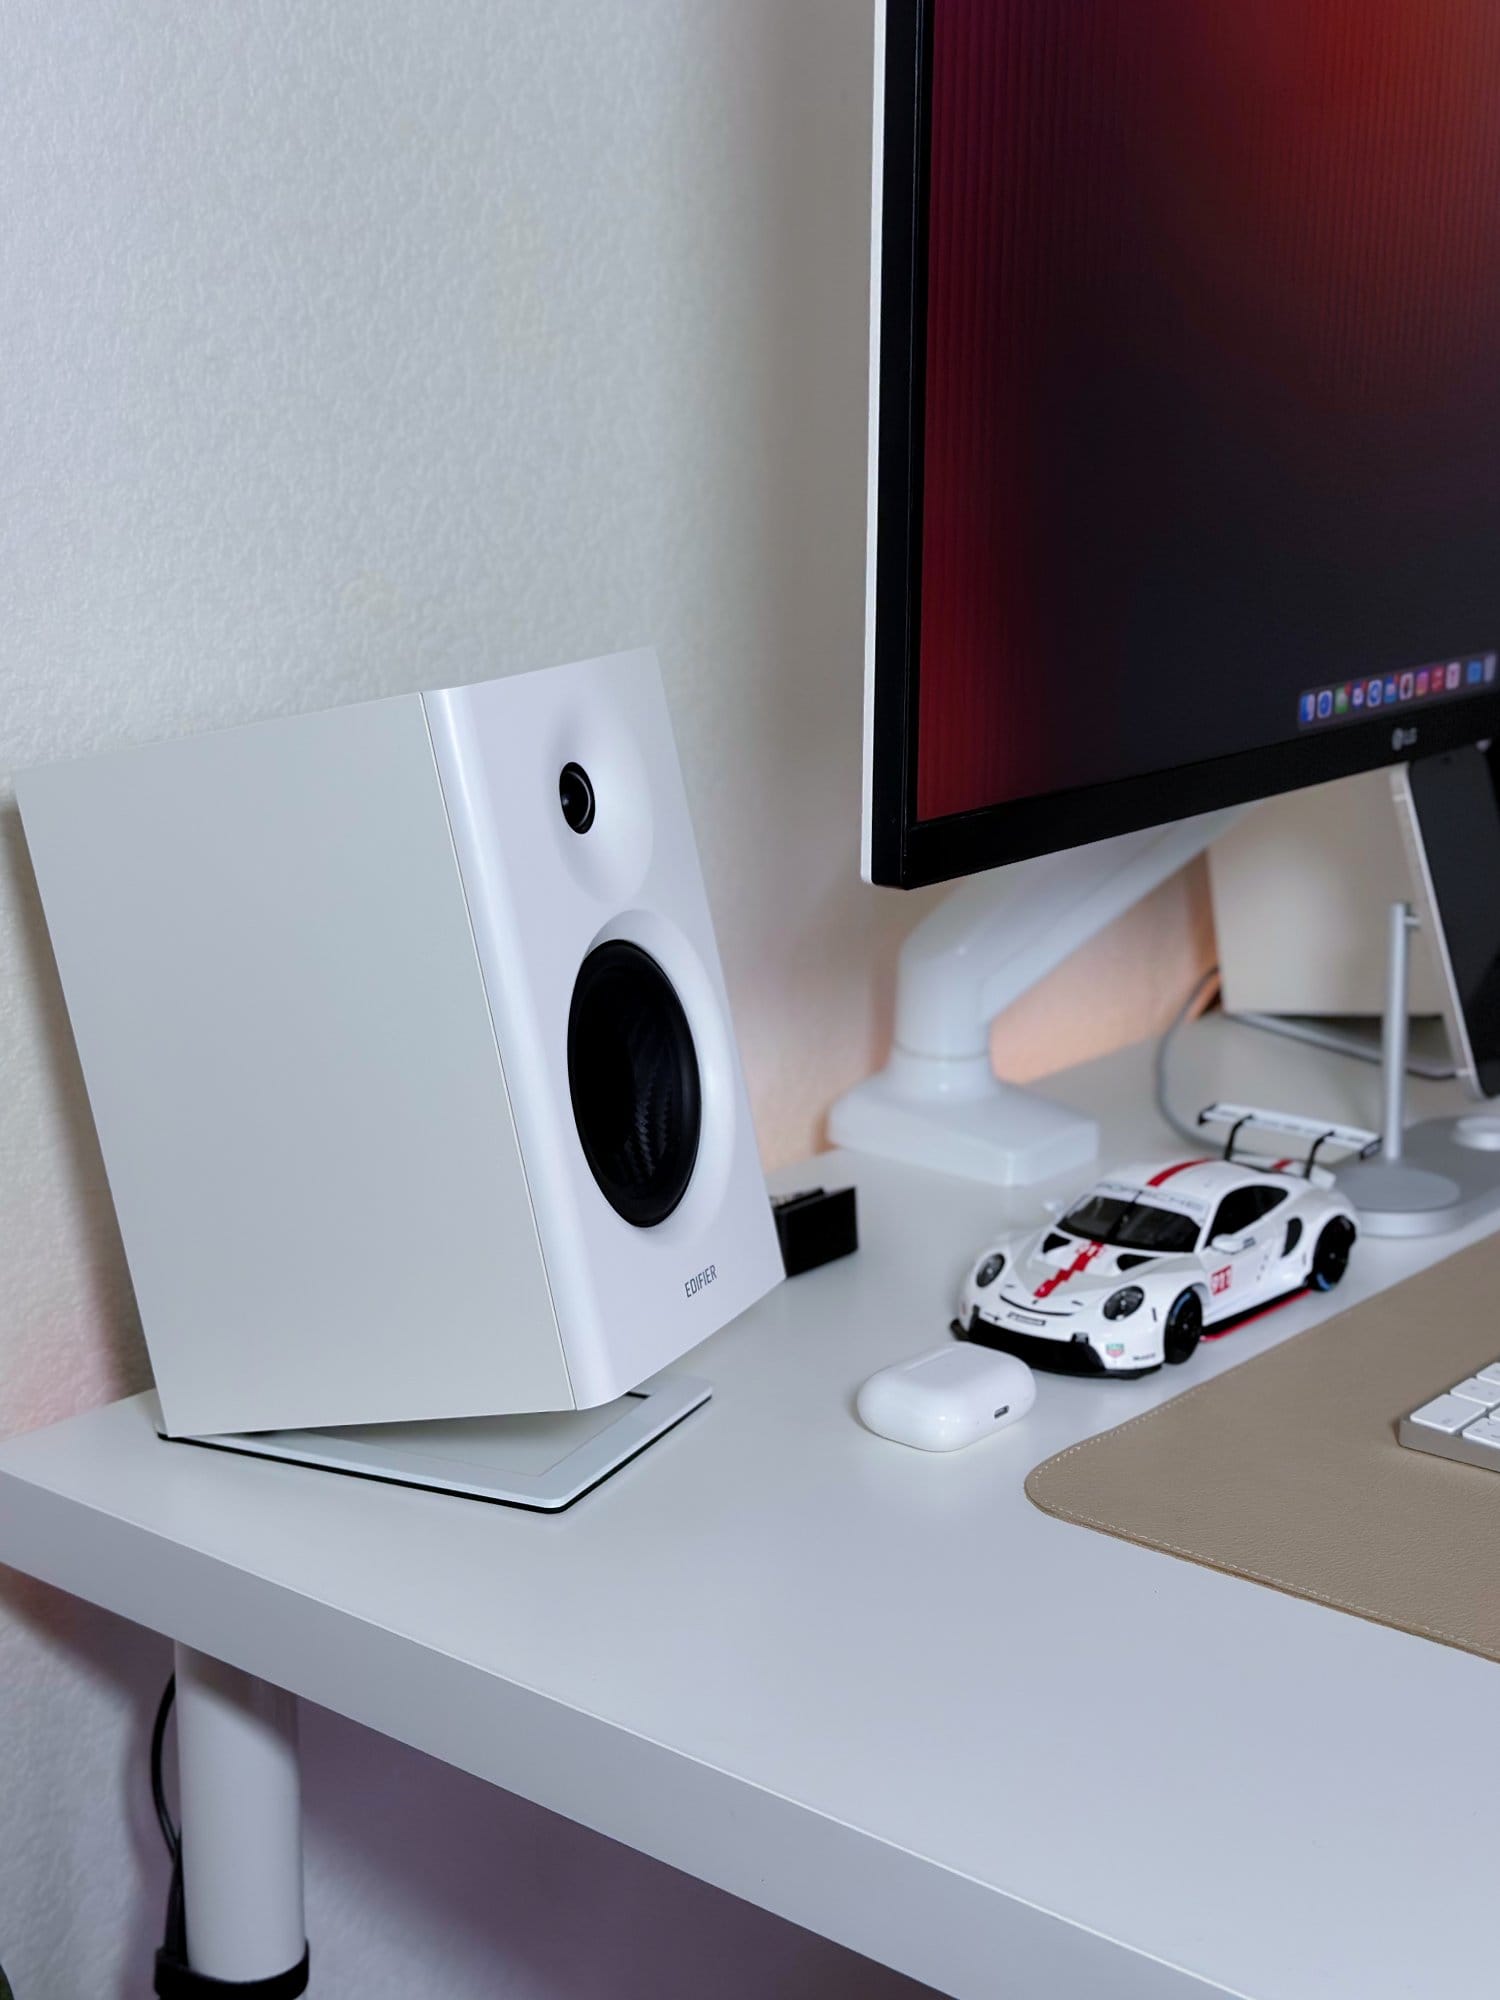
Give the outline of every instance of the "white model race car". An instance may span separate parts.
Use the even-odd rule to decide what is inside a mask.
[[[1330,1290],[1342,1279],[1357,1233],[1354,1209],[1315,1161],[1322,1143],[1334,1140],[1366,1153],[1374,1135],[1232,1106],[1212,1106],[1199,1123],[1227,1121],[1234,1125],[1224,1157],[1127,1167],[1100,1180],[1046,1227],[993,1242],[974,1263],[962,1292],[955,1331],[969,1340],[1009,1351],[1037,1369],[1134,1377],[1190,1358],[1201,1336],[1306,1288]],[[1240,1129],[1251,1124],[1316,1135],[1305,1160],[1256,1161],[1232,1155]]]

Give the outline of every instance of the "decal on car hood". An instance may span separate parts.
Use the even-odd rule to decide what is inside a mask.
[[[1055,1270],[1040,1284],[1034,1288],[1034,1297],[1039,1300],[1047,1298],[1065,1283],[1083,1274],[1106,1247],[1101,1241],[1092,1241],[1079,1250],[1069,1264]]]

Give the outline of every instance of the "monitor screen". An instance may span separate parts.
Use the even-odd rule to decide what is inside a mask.
[[[1478,0],[891,0],[885,78],[871,818],[876,880],[922,881],[1315,781],[1492,731],[1500,704],[1500,5]]]

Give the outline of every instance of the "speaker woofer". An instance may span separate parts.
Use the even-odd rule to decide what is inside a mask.
[[[599,1187],[616,1212],[635,1227],[651,1227],[664,1221],[679,1205],[692,1178],[701,1132],[701,1085],[695,1046],[685,1011],[665,971],[645,950],[624,940],[612,940],[594,948],[583,961],[574,986],[568,1025],[568,1070],[573,1113],[584,1152]]]

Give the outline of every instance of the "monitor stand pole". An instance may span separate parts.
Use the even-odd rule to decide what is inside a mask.
[[[1360,1211],[1363,1229],[1375,1236],[1413,1236],[1439,1233],[1456,1226],[1456,1212],[1470,1191],[1449,1173],[1418,1164],[1408,1157],[1408,1138],[1416,1139],[1421,1150],[1431,1150],[1423,1141],[1447,1143],[1452,1121],[1432,1121],[1409,1136],[1404,1123],[1408,1032],[1408,975],[1410,936],[1420,921],[1403,900],[1390,905],[1385,1008],[1382,1041],[1383,1092],[1382,1140],[1379,1154],[1372,1159],[1349,1163],[1338,1170],[1338,1183]],[[1447,1150],[1456,1161],[1460,1157],[1449,1144]],[[1480,1170],[1481,1182],[1494,1178]]]
[[[989,1047],[992,1020],[1091,937],[1199,855],[1238,815],[1223,811],[995,870],[961,884],[907,937],[899,962],[893,1049],[887,1067],[837,1100],[830,1114],[829,1133],[834,1145],[996,1185],[1028,1185],[1084,1168],[1097,1156],[1099,1135],[1095,1121],[994,1076]]]

